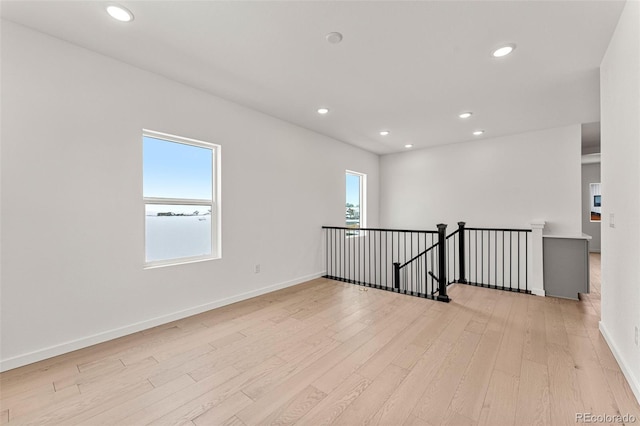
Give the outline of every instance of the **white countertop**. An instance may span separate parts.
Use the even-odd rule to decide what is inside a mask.
[[[571,234],[543,235],[543,238],[552,238],[571,239],[578,239],[591,240],[592,236],[583,233],[581,234]]]

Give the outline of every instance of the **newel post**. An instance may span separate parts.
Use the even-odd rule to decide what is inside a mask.
[[[458,222],[458,231],[459,245],[458,249],[459,267],[459,278],[457,282],[462,283],[467,283],[466,276],[465,253],[465,222]]]
[[[446,263],[446,224],[437,224],[438,232],[438,275],[439,287],[437,301],[450,302],[450,299],[447,294],[447,286]]]
[[[540,296],[545,296],[544,283],[543,254],[543,233],[545,222],[538,222],[536,223],[531,223],[532,234],[531,243],[531,265],[532,265],[530,273],[531,290],[532,294]]]

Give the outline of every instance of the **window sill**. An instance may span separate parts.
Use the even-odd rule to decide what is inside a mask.
[[[359,234],[357,235],[347,235],[346,234],[345,239],[364,238],[366,235],[366,231],[359,231]]]
[[[150,269],[162,268],[172,266],[203,262],[219,260],[221,257],[204,256],[202,257],[195,257],[178,259],[145,263],[144,268],[145,270]]]

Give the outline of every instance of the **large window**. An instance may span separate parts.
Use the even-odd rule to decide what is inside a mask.
[[[353,228],[361,228],[366,227],[366,175],[364,174],[351,171],[346,171],[346,227]],[[358,231],[353,231],[347,235],[358,235]]]
[[[220,146],[208,143],[144,130],[143,135],[143,193],[145,208],[145,262],[147,266],[181,263],[198,260],[211,259],[220,257],[220,221],[219,178]]]

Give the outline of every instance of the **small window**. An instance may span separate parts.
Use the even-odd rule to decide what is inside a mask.
[[[346,171],[346,227],[355,229],[366,227],[366,175],[364,174],[351,171]],[[346,235],[350,236],[359,235],[359,231],[348,231]]]
[[[143,131],[143,193],[145,208],[145,265],[151,266],[182,263],[191,261],[220,258],[220,221],[219,178],[220,146],[208,143],[150,131]]]
[[[590,183],[590,222],[601,222],[601,210],[602,206],[601,193],[601,183]]]

